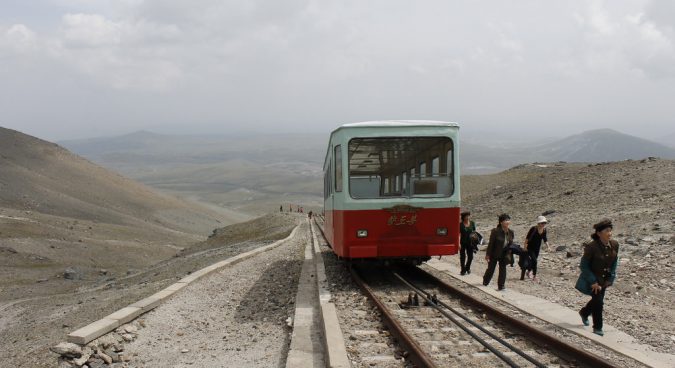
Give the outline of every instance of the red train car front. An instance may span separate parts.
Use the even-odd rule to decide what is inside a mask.
[[[457,149],[457,125],[453,123],[408,121],[359,123],[344,125],[332,133],[324,168],[324,190],[325,234],[334,251],[338,256],[351,259],[390,259],[409,260],[419,263],[435,256],[457,254],[459,245],[459,181]]]

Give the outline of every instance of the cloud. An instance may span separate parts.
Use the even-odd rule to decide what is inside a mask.
[[[54,9],[42,9],[49,19],[15,16],[11,24],[0,24],[0,55],[12,57],[0,73],[18,84],[31,77],[27,65],[43,72],[36,80],[55,89],[59,105],[45,97],[44,111],[55,111],[75,122],[85,118],[62,113],[73,107],[69,103],[87,97],[87,105],[72,108],[101,126],[150,122],[164,124],[217,127],[240,123],[246,127],[261,126],[277,129],[281,121],[300,126],[320,121],[333,127],[336,122],[393,117],[444,118],[481,124],[538,124],[543,118],[562,128],[578,120],[634,125],[632,113],[623,109],[627,101],[639,101],[650,106],[643,119],[666,121],[675,111],[663,96],[675,93],[671,84],[675,76],[674,21],[672,1],[602,1],[572,0],[564,2],[490,2],[430,0],[423,5],[405,0],[341,1],[297,0],[205,0],[197,2],[173,0],[48,0]],[[8,105],[2,109],[21,121],[30,121],[25,111]],[[605,109],[624,116],[619,119],[599,110],[596,101],[608,101]],[[12,96],[12,86],[3,80],[0,96]],[[20,88],[28,101],[34,93],[23,83]]]
[[[35,32],[30,29],[24,24],[14,24],[4,30],[0,27],[0,53],[3,49],[18,53],[25,53],[34,50],[37,41]]]

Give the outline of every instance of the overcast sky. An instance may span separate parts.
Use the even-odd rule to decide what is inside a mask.
[[[649,138],[675,132],[675,0],[593,1],[524,1],[272,0],[183,0],[1,0],[0,5],[0,125],[50,140],[122,134],[143,129],[163,133],[225,133],[231,131],[326,132],[343,123],[392,118],[458,121],[466,131],[500,134],[507,131],[538,136],[562,136],[597,128],[611,128]]]

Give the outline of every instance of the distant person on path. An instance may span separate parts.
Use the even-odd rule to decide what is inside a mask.
[[[308,218],[311,220],[313,212],[310,210],[308,213]]]
[[[619,245],[617,241],[611,239],[613,227],[611,220],[603,220],[593,226],[595,231],[591,236],[592,240],[584,245],[584,253],[581,259],[580,264],[581,273],[576,283],[575,288],[585,294],[591,296],[591,300],[579,311],[582,321],[585,326],[589,325],[589,316],[592,316],[594,333],[603,336],[603,321],[602,317],[604,301],[604,297],[607,287],[611,286],[615,280],[618,261],[618,257]]]
[[[280,205],[280,212],[283,212],[283,205]]]
[[[473,258],[473,247],[471,243],[471,235],[476,229],[474,222],[470,220],[471,213],[467,211],[461,213],[460,232],[460,257],[461,275],[470,274],[470,269]]]
[[[292,206],[293,205],[289,204],[289,212],[292,212]]]
[[[515,234],[509,227],[511,222],[509,214],[501,214],[498,219],[499,223],[491,232],[485,258],[488,263],[487,268],[483,277],[483,285],[487,286],[490,282],[494,273],[497,264],[499,264],[498,285],[498,290],[504,290],[506,277],[506,265],[511,263],[511,255],[509,248],[513,241]]]
[[[525,239],[523,248],[527,251],[529,258],[529,264],[527,268],[521,270],[521,280],[524,280],[525,274],[529,278],[531,272],[533,281],[537,281],[537,260],[540,252],[542,240],[546,244],[547,250],[550,251],[550,246],[547,239],[547,235],[546,226],[548,222],[545,216],[537,216],[537,225],[530,228]]]

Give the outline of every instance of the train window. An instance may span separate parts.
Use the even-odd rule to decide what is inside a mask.
[[[446,159],[446,170],[447,176],[451,177],[454,176],[454,168],[453,151],[451,147],[447,152]]]
[[[342,192],[343,182],[342,177],[343,179],[342,170],[342,163],[341,146],[339,145],[335,147],[335,192]]]
[[[454,180],[449,167],[446,175],[445,169],[446,163],[445,157],[441,158],[441,153],[452,151],[453,143],[449,137],[374,137],[370,138],[354,138],[349,141],[348,152],[344,157],[348,158],[347,171],[349,191],[352,198],[418,197],[448,197],[454,192]],[[452,165],[452,159],[448,159],[446,165]]]

